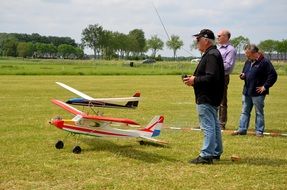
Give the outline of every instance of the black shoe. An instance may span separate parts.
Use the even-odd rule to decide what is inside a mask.
[[[213,162],[212,157],[204,157],[198,156],[198,157],[194,159],[189,161],[189,163],[194,164],[213,164]]]
[[[241,135],[246,135],[248,133],[244,132],[235,131],[231,133],[232,136]]]
[[[220,160],[220,156],[213,156],[212,159],[216,161],[219,161]]]

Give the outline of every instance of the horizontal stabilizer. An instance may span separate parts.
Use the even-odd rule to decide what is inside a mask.
[[[164,145],[168,144],[168,142],[160,140],[157,139],[144,136],[140,136],[140,138],[147,140],[151,142],[152,142]]]
[[[138,104],[139,100],[136,100],[132,101],[127,102],[126,106],[125,104],[125,107],[132,108],[137,108],[138,106]],[[138,97],[139,98],[140,97],[140,93],[138,92],[134,94],[133,97]]]

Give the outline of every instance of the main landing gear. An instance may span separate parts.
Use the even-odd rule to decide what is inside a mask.
[[[79,146],[75,146],[73,149],[73,153],[78,154],[82,153],[81,152],[81,147]]]
[[[59,140],[55,145],[56,149],[63,149],[64,147],[64,142],[61,140]],[[80,146],[76,145],[73,149],[72,152],[75,154],[80,154],[82,150]],[[76,137],[76,141],[77,143],[77,139]]]
[[[63,149],[64,145],[63,141],[59,140],[55,145],[56,148],[59,149]]]
[[[63,149],[64,147],[64,142],[60,140],[55,144],[55,147],[58,149]],[[80,154],[82,149],[81,148],[80,146],[75,146],[72,151],[72,152],[76,154]]]

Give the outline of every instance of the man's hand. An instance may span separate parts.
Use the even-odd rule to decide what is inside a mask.
[[[257,87],[256,90],[257,93],[261,94],[266,90],[264,86],[260,86],[262,87]]]
[[[242,72],[239,76],[240,79],[244,80],[245,78],[245,74],[243,73]]]
[[[189,76],[185,78],[184,77],[183,82],[188,86],[193,86],[194,84],[195,76]]]

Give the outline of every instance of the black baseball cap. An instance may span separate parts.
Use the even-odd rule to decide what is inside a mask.
[[[211,30],[207,29],[202,29],[200,32],[200,33],[193,35],[193,36],[197,38],[202,37],[210,39],[215,40],[215,36],[213,32]]]

